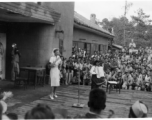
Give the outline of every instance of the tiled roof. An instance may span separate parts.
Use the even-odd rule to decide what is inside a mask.
[[[89,20],[78,13],[76,11],[74,14],[74,22],[80,25],[93,29],[98,31],[109,35],[114,36],[114,35],[100,27]]]

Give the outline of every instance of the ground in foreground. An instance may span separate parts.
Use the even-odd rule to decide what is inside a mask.
[[[29,110],[35,106],[39,103],[44,103],[49,105],[53,110],[57,108],[62,108],[67,109],[70,116],[72,117],[77,115],[78,114],[86,114],[84,113],[88,112],[88,107],[87,105],[90,88],[89,86],[80,86],[80,103],[86,104],[84,108],[74,108],[72,107],[73,103],[77,103],[78,102],[77,97],[78,99],[77,93],[78,95],[78,86],[74,85],[76,86],[66,86],[60,87],[60,88],[57,93],[59,97],[58,98],[54,100],[49,100],[51,99],[47,96],[45,96],[28,104],[26,104],[11,111],[17,113],[20,117],[24,117],[25,113]],[[121,92],[120,94],[114,90],[110,93],[111,94],[107,93],[107,99],[106,108],[104,111],[104,115],[102,116],[106,118],[108,116],[109,110],[113,110],[115,112],[115,116],[113,117],[120,118],[128,118],[129,108],[136,100],[141,100],[148,105],[149,109],[148,117],[152,117],[152,106],[151,102],[152,96],[152,92],[148,92],[131,90],[121,90]]]

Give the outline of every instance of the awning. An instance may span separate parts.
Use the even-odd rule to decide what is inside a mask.
[[[43,23],[54,24],[59,21],[61,14],[55,11],[54,10],[54,9],[44,7],[44,6],[39,5],[35,3],[29,2],[31,3],[27,2],[1,2],[0,5],[0,19],[1,21],[12,22],[28,22]]]
[[[124,47],[116,44],[112,44],[112,48],[113,47],[117,49],[121,49],[120,50]]]

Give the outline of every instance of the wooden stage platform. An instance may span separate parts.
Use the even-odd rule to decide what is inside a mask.
[[[72,105],[73,103],[77,103],[78,100],[77,99],[78,89],[77,91],[78,86],[74,86],[70,85],[72,86],[61,86],[57,93],[58,97],[58,98],[54,100],[50,100],[48,96],[46,96],[29,104],[27,104],[14,110],[13,112],[17,113],[20,117],[24,117],[24,114],[33,107],[37,105],[39,103],[45,103],[49,105],[52,109],[61,108],[67,109],[70,116],[75,116],[78,114],[84,114],[89,110],[87,105],[89,92],[90,90],[90,86],[80,86],[80,94],[81,92],[80,99],[80,103],[86,104],[84,108],[73,108]],[[107,93],[107,97],[106,108],[104,111],[104,116],[102,116],[106,118],[108,116],[109,110],[113,110],[115,113],[115,118],[126,118],[128,117],[129,107],[137,100],[141,100],[148,105],[149,109],[148,117],[152,117],[152,92],[148,92],[132,90],[121,90],[121,92],[120,94],[114,90],[109,93],[111,94]]]

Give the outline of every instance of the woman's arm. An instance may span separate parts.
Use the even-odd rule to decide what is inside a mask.
[[[49,62],[50,64],[50,66],[51,68],[55,66],[53,57],[51,57]]]
[[[49,64],[51,68],[55,66],[56,65],[50,62],[49,63]]]

